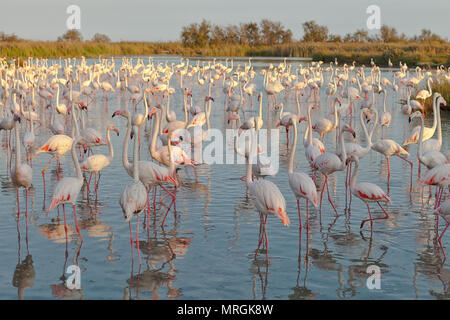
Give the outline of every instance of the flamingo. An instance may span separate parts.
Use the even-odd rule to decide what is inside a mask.
[[[316,157],[320,155],[321,153],[325,153],[325,149],[322,142],[319,140],[315,138],[313,140],[312,136],[311,115],[312,104],[311,103],[308,107],[308,116],[307,120],[308,122],[308,126],[306,130],[305,131],[304,141],[303,141],[305,149],[305,155],[310,165],[312,165]]]
[[[120,198],[119,203],[122,209],[125,221],[129,223],[130,233],[131,246],[132,250],[132,257],[133,255],[133,240],[131,228],[131,220],[133,215],[137,215],[137,220],[136,243],[138,251],[140,265],[141,263],[139,244],[139,213],[144,210],[147,204],[147,193],[146,189],[144,185],[139,179],[138,154],[138,142],[136,138],[134,142],[133,155],[133,180],[126,185],[121,194]],[[133,130],[136,135],[137,133],[137,127],[133,125]]]
[[[27,204],[28,194],[28,190],[32,184],[32,168],[27,164],[21,162],[21,155],[20,144],[19,129],[16,122],[20,122],[20,118],[18,118],[17,121],[14,121],[15,139],[16,147],[15,164],[11,168],[11,179],[13,183],[16,188],[17,195],[18,209],[18,214],[20,217],[19,194],[19,188],[21,187],[25,188],[26,195],[25,193],[26,204]],[[26,205],[26,218],[28,215],[27,208],[28,206]]]
[[[450,185],[450,163],[449,163],[439,165],[428,171],[420,181],[420,183],[430,185],[435,185],[439,187],[436,197],[435,208],[437,208],[440,204],[440,202],[444,189]]]
[[[391,117],[391,113],[388,111],[386,111],[386,89],[382,89],[379,93],[383,93],[383,111],[380,116],[380,123],[381,127],[386,127],[386,138],[387,136],[387,131],[390,125],[392,116]]]
[[[80,164],[81,170],[90,172],[90,176],[88,184],[88,190],[93,172],[95,175],[95,180],[94,178],[96,198],[97,200],[98,182],[100,180],[101,170],[110,165],[114,155],[113,147],[111,142],[110,131],[115,131],[118,137],[119,135],[119,130],[112,125],[109,125],[106,131],[107,141],[109,152],[108,156],[101,154],[92,155],[87,158]],[[99,175],[99,179],[97,181],[97,174]]]
[[[409,156],[409,153],[396,142],[390,139],[380,139],[370,147],[375,151],[384,155],[386,159],[388,170],[388,184],[389,186],[390,175],[390,171],[389,158],[392,156],[396,156],[408,163],[411,167],[411,186],[412,184],[412,180],[413,162],[409,161],[400,155]],[[375,113],[375,117],[378,118],[378,113],[376,109],[373,109],[372,112]],[[377,122],[373,125],[376,126]]]
[[[334,101],[333,107],[334,109],[334,123],[333,123],[329,120],[325,118],[321,118],[318,120],[316,122],[312,127],[312,129],[320,134],[320,140],[323,142],[325,134],[334,130],[335,130],[338,124],[338,117],[336,103],[338,102],[341,106],[341,101],[337,96]]]
[[[424,122],[422,114],[419,112],[415,112],[410,116],[410,120],[416,117],[419,117],[421,121],[419,137],[419,145],[417,151],[417,157],[420,163],[425,165],[429,170],[439,165],[447,163],[447,159],[445,155],[440,152],[435,150],[423,151],[423,142],[422,140],[424,128]]]
[[[433,150],[440,151],[440,150],[442,146],[442,127],[440,113],[440,108],[441,102],[445,107],[447,104],[444,98],[438,93],[435,97],[437,99],[435,103],[436,103],[437,115],[437,125],[438,137],[437,139],[431,138],[427,140],[423,141],[423,151],[425,152]]]
[[[162,164],[169,166],[170,162],[169,151],[168,146],[161,147],[160,149],[156,150],[156,145],[157,133],[159,129],[159,109],[162,107],[159,105],[152,108],[149,113],[149,117],[152,118],[153,115],[155,115],[155,120],[153,130],[152,140],[150,146],[150,153],[153,159]],[[177,166],[183,164],[194,164],[190,158],[188,158],[187,154],[179,147],[173,147],[174,160]],[[169,136],[173,133],[169,132]]]
[[[446,198],[448,199],[445,201],[437,208],[435,210],[436,215],[441,217],[445,220],[446,224],[446,226],[439,237],[437,238],[445,257],[445,254],[441,240],[443,236],[450,224],[450,198]]]
[[[416,94],[416,99],[418,99],[423,100],[422,107],[426,99],[432,96],[432,89],[430,83],[434,82],[433,81],[433,80],[430,76],[427,80],[427,86],[428,90],[425,90],[425,89],[418,92],[417,96]]]
[[[434,134],[436,130],[437,126],[437,109],[436,98],[438,93],[435,93],[435,96],[433,100],[433,125],[431,128],[425,127],[424,129],[423,140],[425,141],[431,138]],[[420,126],[415,126],[411,131],[408,136],[403,143],[404,146],[414,143],[417,143],[418,141],[419,134],[420,130]]]
[[[297,123],[296,119],[291,119],[291,124],[294,129],[294,138],[293,145],[289,159],[288,172],[288,179],[290,187],[295,196],[297,200],[298,213],[299,217],[299,225],[300,231],[302,227],[301,223],[300,202],[299,204],[300,198],[306,199],[307,207],[307,222],[306,229],[309,230],[308,203],[310,200],[316,208],[318,205],[318,198],[317,193],[316,186],[310,176],[302,172],[294,172],[293,165],[294,158],[297,141]]]
[[[336,154],[327,152],[319,155],[314,159],[313,163],[313,167],[324,175],[325,175],[325,181],[321,193],[320,208],[321,210],[323,193],[325,186],[327,187],[328,199],[338,217],[338,213],[332,201],[329,193],[328,180],[328,175],[329,175],[337,171],[343,171],[346,166],[346,161],[347,157],[343,134],[345,132],[350,132],[355,138],[355,131],[348,125],[344,125],[340,132],[340,147],[342,151],[342,161]]]
[[[151,188],[154,187],[161,186],[169,194],[174,198],[176,197],[167,189],[163,185],[164,182],[169,182],[173,184],[177,187],[178,185],[176,180],[171,176],[167,167],[160,166],[153,162],[149,161],[140,160],[138,161],[139,173],[139,180],[143,183],[147,190],[147,194],[149,193]],[[120,110],[113,113],[112,118],[118,115],[127,119],[127,131],[125,135],[123,147],[122,159],[122,163],[126,171],[130,177],[133,177],[133,166],[128,160],[128,143],[130,138],[132,127],[130,115],[128,110]],[[156,194],[156,188],[155,190],[155,196]]]
[[[76,209],[75,205],[79,194],[83,185],[83,178],[79,163],[76,154],[76,146],[81,143],[83,145],[85,152],[87,149],[83,137],[79,136],[75,137],[71,146],[72,159],[74,164],[77,177],[66,177],[62,179],[56,184],[54,192],[48,210],[51,211],[62,203],[64,215],[64,225],[67,238],[67,229],[65,213],[65,203],[72,204],[75,223],[76,229],[82,242],[83,240],[78,224],[76,213]]]
[[[259,239],[258,247],[255,253],[255,258],[264,239],[265,238],[266,249],[268,250],[268,241],[266,227],[267,219],[269,215],[274,215],[280,218],[283,225],[288,226],[291,224],[286,212],[286,204],[285,199],[277,186],[269,180],[261,179],[254,181],[252,179],[252,167],[249,160],[250,156],[249,153],[246,153],[246,184],[248,188],[248,192],[249,198],[260,214],[260,218],[263,236]],[[250,145],[253,143],[250,140]]]
[[[362,182],[356,183],[357,176],[359,167],[359,160],[357,156],[353,155],[346,160],[348,161],[355,162],[355,166],[354,171],[351,177],[350,186],[351,193],[355,196],[362,200],[366,204],[369,214],[369,218],[362,221],[360,227],[361,228],[364,226],[365,222],[370,221],[371,227],[371,231],[373,227],[373,220],[385,219],[389,218],[388,214],[384,208],[379,203],[382,202],[390,203],[391,201],[388,195],[378,186],[372,183],[366,182]],[[369,205],[370,202],[376,202],[384,212],[385,216],[381,217],[372,218]]]

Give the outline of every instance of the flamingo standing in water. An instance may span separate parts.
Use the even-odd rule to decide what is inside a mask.
[[[15,164],[11,168],[11,179],[14,185],[17,189],[18,215],[20,218],[19,193],[19,188],[21,187],[25,188],[26,210],[26,218],[27,216],[27,208],[28,190],[32,184],[32,168],[27,164],[21,162],[21,150],[20,144],[19,129],[17,125],[17,121],[20,122],[20,118],[16,114],[15,119],[18,120],[14,121],[14,125],[16,144],[16,149]]]
[[[318,198],[317,193],[316,186],[310,176],[302,172],[294,172],[293,165],[294,157],[296,148],[297,140],[297,118],[291,119],[291,124],[294,129],[294,136],[293,145],[290,156],[289,160],[288,171],[288,178],[291,189],[295,196],[297,200],[298,213],[299,217],[299,225],[300,231],[302,227],[301,222],[300,204],[299,202],[300,198],[306,199],[307,208],[306,225],[307,230],[309,230],[308,203],[310,200],[316,208],[318,205]]]
[[[131,246],[132,250],[132,257],[133,255],[133,240],[131,228],[131,219],[133,215],[137,215],[137,220],[136,243],[138,251],[140,265],[141,263],[140,253],[139,246],[139,213],[144,210],[147,204],[147,193],[146,189],[144,185],[139,179],[138,154],[138,139],[135,139],[134,143],[133,154],[133,180],[126,185],[122,192],[119,203],[122,209],[125,221],[129,223],[130,233]],[[133,131],[136,135],[138,131],[136,126],[133,126]]]
[[[55,188],[49,208],[49,212],[62,203],[63,208],[64,218],[64,225],[67,238],[67,229],[65,213],[65,204],[67,203],[72,204],[75,223],[77,231],[82,242],[83,239],[78,226],[76,213],[76,209],[75,205],[79,194],[83,185],[83,177],[76,153],[76,147],[79,143],[83,144],[84,149],[86,153],[87,147],[82,136],[76,136],[71,146],[72,159],[74,164],[77,177],[66,177],[60,180],[57,184]]]
[[[437,214],[437,217],[441,217],[445,220],[446,224],[446,226],[439,237],[437,238],[445,257],[445,254],[441,240],[443,236],[450,224],[450,198],[446,198],[448,199],[442,203],[439,207],[435,209],[435,213]]]
[[[102,154],[98,154],[92,155],[85,159],[80,165],[82,170],[90,172],[90,176],[88,184],[88,194],[89,192],[89,187],[91,179],[93,173],[95,174],[95,178],[94,178],[96,198],[97,200],[98,184],[99,179],[100,181],[101,170],[108,166],[111,162],[114,156],[113,146],[112,145],[110,135],[110,131],[115,131],[118,137],[119,135],[119,130],[112,125],[109,125],[106,131],[107,141],[109,150],[109,154],[110,155],[106,156]],[[97,173],[99,177],[97,181]]]
[[[338,213],[331,199],[329,191],[328,182],[328,175],[329,175],[337,171],[343,171],[346,166],[346,161],[347,157],[343,134],[345,132],[350,132],[355,138],[355,131],[348,125],[344,125],[340,132],[340,147],[342,151],[342,161],[335,153],[325,153],[321,154],[314,159],[313,163],[313,167],[324,175],[325,175],[325,181],[321,191],[320,210],[322,205],[322,201],[323,193],[326,186],[327,189],[328,199],[338,217]]]
[[[430,185],[435,185],[439,187],[438,191],[436,195],[435,208],[437,208],[440,204],[441,198],[444,190],[450,183],[450,163],[442,164],[437,166],[430,170],[425,174],[420,183]]]
[[[370,221],[372,231],[373,227],[373,220],[386,219],[389,217],[387,211],[379,204],[382,202],[390,203],[391,201],[388,195],[379,187],[373,183],[363,182],[356,183],[359,165],[359,160],[356,155],[352,155],[346,160],[350,162],[355,162],[355,166],[354,171],[351,177],[350,186],[351,193],[355,196],[362,200],[366,205],[368,209],[369,217],[368,219],[364,219],[361,223],[360,228],[364,226],[365,222]],[[372,218],[370,209],[369,202],[376,202],[384,212],[385,216],[383,217]]]
[[[173,183],[177,188],[178,184],[177,181],[170,175],[168,167],[162,167],[151,161],[139,160],[138,162],[139,180],[143,183],[147,190],[147,197],[152,187],[155,187],[155,198],[156,196],[156,187],[161,186],[170,196],[171,194],[174,202],[175,195],[166,188],[164,187],[163,183],[168,182]],[[118,115],[127,119],[127,129],[124,140],[122,158],[122,163],[126,171],[130,177],[133,177],[133,165],[128,160],[128,145],[132,128],[131,118],[128,110],[120,110],[113,113],[112,117]],[[147,221],[149,218],[150,204],[147,211]]]
[[[334,109],[334,123],[332,123],[329,119],[325,118],[321,118],[318,120],[316,122],[312,127],[312,129],[320,134],[320,141],[322,141],[323,142],[325,134],[331,132],[336,129],[336,128],[338,124],[338,117],[336,103],[339,103],[341,106],[341,101],[337,96],[334,101],[333,107]]]
[[[409,153],[396,142],[390,139],[380,139],[370,147],[375,151],[384,155],[386,159],[388,170],[388,184],[389,186],[390,175],[390,171],[389,158],[392,156],[396,156],[408,163],[411,167],[411,186],[412,184],[412,179],[413,163],[400,155],[409,156]],[[375,118],[378,119],[378,113],[376,109],[370,110],[375,114]],[[378,122],[376,120],[374,126],[376,126]]]
[[[287,226],[291,223],[286,212],[286,203],[284,197],[277,186],[270,181],[263,179],[253,181],[252,176],[252,166],[250,163],[250,152],[246,152],[245,159],[246,157],[246,183],[250,200],[255,206],[260,214],[260,221],[262,228],[262,235],[259,240],[258,247],[255,253],[255,259],[257,255],[260,247],[265,237],[265,246],[268,251],[268,241],[266,227],[267,219],[269,215],[274,215],[280,218],[283,225]],[[252,149],[251,146],[254,142],[250,138],[250,150]],[[268,261],[268,254],[267,256],[266,255]]]

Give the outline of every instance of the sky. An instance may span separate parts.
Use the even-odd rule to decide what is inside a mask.
[[[312,0],[308,1],[296,0],[130,0],[122,1],[104,0],[0,0],[0,31],[10,34],[14,33],[21,38],[35,40],[54,40],[67,31],[66,22],[70,15],[66,13],[67,6],[74,5],[80,6],[81,16],[81,32],[84,39],[90,39],[96,32],[106,34],[114,41],[170,41],[179,40],[182,27],[206,19],[212,23],[224,26],[244,22],[258,22],[265,18],[275,21],[280,21],[284,26],[292,30],[294,38],[299,40],[303,35],[302,22],[313,20],[328,27],[330,33],[344,35],[360,28],[367,29],[366,21],[370,17],[366,12],[368,5],[376,5],[380,7],[381,24],[395,27],[399,32],[411,36],[418,34],[425,28],[445,38],[450,39],[450,26],[447,21],[450,14],[450,1],[446,0],[369,0]]]

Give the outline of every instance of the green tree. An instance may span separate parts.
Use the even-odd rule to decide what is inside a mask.
[[[380,35],[381,41],[386,42],[384,43],[392,42],[396,42],[400,40],[396,29],[392,27],[388,27],[387,25],[383,25],[380,30]]]
[[[110,42],[110,38],[106,35],[104,34],[96,33],[91,40],[91,41],[99,43],[108,43]]]
[[[262,41],[265,44],[270,45],[283,43],[287,43],[292,41],[292,31],[289,29],[285,30],[281,23],[282,22],[273,22],[267,19],[263,19],[260,23],[260,27],[259,27],[261,35]]]
[[[82,37],[81,33],[78,30],[72,29],[70,30],[69,30],[64,34],[56,39],[58,40],[56,41],[82,41]]]
[[[184,46],[197,47],[203,47],[209,44],[211,35],[210,35],[212,28],[211,24],[204,19],[200,24],[194,23],[187,26],[183,27],[181,34],[181,38]]]
[[[240,24],[240,42],[243,43],[251,45],[255,45],[259,44],[260,40],[259,28],[257,23],[252,22],[248,23]]]
[[[308,21],[302,24],[304,33],[303,40],[303,41],[308,42],[322,42],[327,41],[328,37],[328,28],[325,26],[318,25],[315,21]]]

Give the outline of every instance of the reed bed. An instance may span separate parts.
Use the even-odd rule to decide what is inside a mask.
[[[254,46],[234,44],[196,48],[183,46],[182,42],[120,42],[102,43],[86,41],[82,42],[60,42],[28,41],[24,40],[12,42],[0,42],[0,56],[8,58],[21,58],[36,57],[43,58],[76,57],[84,56],[88,58],[111,55],[154,55],[161,54],[191,56],[235,56],[242,57],[257,56],[288,57],[307,57],[317,61],[332,62],[337,58],[340,63],[351,63],[355,61],[359,64],[369,65],[372,57],[377,65],[387,66],[389,58],[397,66],[400,61],[406,63],[410,66],[423,65],[450,65],[450,43],[432,43],[414,42],[392,43],[373,42],[365,43],[348,43],[324,42],[318,43],[296,42],[271,46],[265,45]]]

